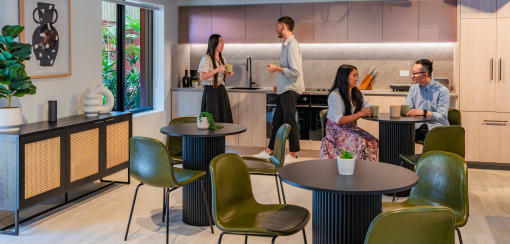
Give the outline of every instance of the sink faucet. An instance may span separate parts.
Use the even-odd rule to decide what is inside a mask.
[[[249,83],[249,88],[252,88],[252,85],[256,83],[253,81],[252,80],[252,59],[249,55],[247,58],[246,72],[247,70],[246,76],[247,74],[247,80]]]

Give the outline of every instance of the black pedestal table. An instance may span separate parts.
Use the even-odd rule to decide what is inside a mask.
[[[389,164],[357,160],[354,175],[349,176],[339,175],[336,159],[327,160],[317,160],[305,161],[289,164],[280,169],[279,174],[282,180],[291,185],[313,191],[313,244],[352,244],[363,243],[367,231],[373,219],[382,212],[382,194],[406,190],[418,183],[418,177],[412,170]]]
[[[161,133],[171,136],[178,136],[183,137],[183,166],[185,169],[202,170],[207,172],[203,179],[205,191],[208,203],[211,205],[211,187],[209,169],[210,161],[216,156],[225,153],[225,136],[242,133],[246,131],[246,127],[237,124],[221,123],[217,123],[225,128],[216,130],[200,129],[193,123],[186,124],[178,124],[167,126],[160,129]],[[200,182],[196,181],[183,187],[183,207],[182,214],[183,222],[190,225],[199,226],[204,226],[209,225],[208,218],[204,203],[202,197]],[[208,212],[212,213],[211,208]]]

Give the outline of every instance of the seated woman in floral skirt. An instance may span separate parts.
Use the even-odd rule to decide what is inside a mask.
[[[377,161],[378,141],[374,136],[357,126],[357,121],[360,117],[369,116],[371,112],[368,101],[356,86],[358,79],[358,72],[355,66],[343,64],[338,68],[335,80],[328,96],[328,109],[326,125],[326,134],[322,141],[320,156],[321,159],[332,159],[338,157],[338,151],[344,149],[356,154],[356,159],[372,161]]]

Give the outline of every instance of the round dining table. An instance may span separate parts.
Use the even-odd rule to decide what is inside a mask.
[[[203,129],[199,129],[195,123],[184,123],[171,125],[161,128],[160,132],[169,136],[177,136],[183,138],[183,168],[187,169],[207,171],[204,182],[204,190],[207,197],[207,201],[211,207],[211,184],[209,170],[210,161],[216,156],[225,153],[225,136],[242,133],[246,131],[246,127],[238,124],[224,123],[215,123],[224,127],[216,130]],[[200,182],[196,181],[183,187],[183,201],[182,218],[184,223],[196,226],[205,226],[209,225],[207,212],[203,201],[203,197],[201,189]],[[212,208],[208,211],[212,214]]]
[[[418,176],[411,170],[391,164],[356,160],[354,175],[339,175],[337,161],[333,159],[304,161],[288,164],[280,169],[279,176],[285,182],[293,186],[313,191],[313,244],[352,244],[363,243],[366,234],[373,219],[382,212],[382,194],[391,193],[409,189],[418,183]]]

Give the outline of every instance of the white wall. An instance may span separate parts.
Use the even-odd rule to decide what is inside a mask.
[[[59,78],[34,79],[33,83],[37,88],[37,94],[29,95],[14,100],[14,105],[21,106],[24,117],[28,123],[47,120],[47,100],[58,100],[58,117],[64,117],[78,114],[82,114],[84,98],[88,88],[93,88],[102,83],[101,66],[101,0],[71,0],[71,8],[72,76]],[[164,139],[159,130],[163,125],[167,124],[170,117],[170,97],[171,45],[177,42],[177,35],[178,13],[175,1],[157,0],[146,0],[146,1],[164,6],[164,13],[160,16],[165,25],[161,27],[162,32],[160,38],[161,53],[160,60],[157,64],[162,65],[157,76],[155,91],[157,110],[135,115],[133,127],[133,134]],[[0,28],[4,25],[18,25],[18,0],[0,0]],[[0,102],[0,106],[6,106],[4,99]]]

